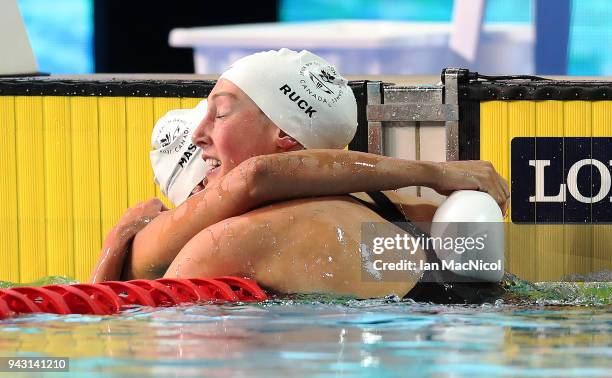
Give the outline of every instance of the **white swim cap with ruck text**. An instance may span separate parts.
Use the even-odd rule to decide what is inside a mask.
[[[337,71],[335,67],[323,59],[305,50],[297,52],[284,48],[278,51],[271,50],[250,55],[236,61],[220,78],[229,80],[246,93],[276,126],[307,148],[344,148],[352,139],[357,129],[357,107],[354,95],[346,80]]]
[[[192,142],[192,135],[206,114],[207,108],[207,100],[203,100],[194,109],[182,109],[172,110],[168,112],[156,122],[152,134],[152,146],[154,150],[149,153],[156,181],[162,192],[173,204],[177,206],[186,200],[194,189],[204,178],[206,173],[210,168],[201,157],[203,151]]]

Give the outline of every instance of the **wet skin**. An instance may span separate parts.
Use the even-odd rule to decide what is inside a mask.
[[[375,212],[348,197],[326,197],[283,202],[267,206],[217,223],[202,230],[182,248],[165,274],[170,277],[202,277],[222,275],[233,275],[253,277],[266,287],[279,292],[300,292],[323,291],[369,297],[394,293],[401,296],[411,289],[418,278],[414,277],[400,283],[364,283],[361,277],[361,260],[359,244],[361,222],[385,222]],[[219,185],[220,180],[244,161],[252,157],[291,150],[293,146],[285,144],[278,130],[244,93],[230,82],[221,79],[209,97],[209,111],[194,134],[194,142],[203,149],[203,159],[218,159],[222,164],[208,174],[206,185],[209,190],[218,187],[218,197],[227,197],[227,192]],[[144,274],[151,278],[159,275],[166,266],[159,264],[138,267],[128,264],[135,277]],[[135,237],[132,254],[136,256],[157,240],[143,237]],[[174,213],[174,224],[164,228],[169,232],[181,223],[181,210]]]
[[[194,134],[194,142],[203,149],[203,158],[219,160],[222,164],[210,174],[205,188],[176,209],[159,213],[155,206],[151,212],[159,215],[135,234],[131,252],[125,260],[120,256],[107,263],[99,279],[116,279],[117,274],[113,264],[123,268],[123,278],[157,278],[166,270],[169,277],[197,277],[234,274],[254,277],[271,289],[281,292],[328,291],[365,297],[392,294],[403,295],[415,284],[414,278],[400,283],[366,283],[361,278],[361,257],[358,247],[360,222],[384,221],[370,209],[346,197],[326,197],[289,201],[296,198],[341,194],[356,191],[386,190],[415,185],[429,186],[441,193],[459,189],[478,189],[490,192],[504,209],[507,201],[507,187],[488,162],[453,162],[443,163],[406,161],[368,154],[336,150],[313,150],[285,153],[301,147],[278,129],[242,91],[229,82],[220,80],[209,98],[209,109],[207,115]],[[430,221],[436,205],[414,199],[401,208],[414,221]],[[115,250],[123,250],[127,236],[121,236],[122,242]],[[123,227],[118,227],[115,234],[122,235]],[[344,237],[339,241],[339,229]],[[111,236],[108,245],[114,244]]]
[[[364,298],[395,294],[401,297],[407,293],[418,280],[418,276],[408,274],[403,282],[373,282],[362,279],[362,264],[363,260],[359,246],[362,222],[387,222],[369,208],[346,196],[336,196],[288,201],[267,206],[216,224],[200,232],[183,248],[166,273],[166,277],[189,277],[214,276],[226,274],[253,277],[262,285],[277,292],[284,293],[329,292],[353,295]],[[424,258],[423,252],[419,251],[410,257],[415,261]],[[398,228],[397,232],[401,234],[402,230]]]

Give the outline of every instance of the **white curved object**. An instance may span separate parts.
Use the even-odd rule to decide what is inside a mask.
[[[503,215],[498,205],[490,195],[484,192],[463,190],[452,193],[440,206],[434,216],[430,236],[442,238],[442,240],[462,238],[480,238],[482,249],[474,249],[464,252],[457,252],[461,249],[448,249],[436,248],[436,252],[441,261],[448,260],[464,265],[471,261],[475,261],[484,266],[490,267],[494,266],[498,269],[472,269],[466,270],[462,269],[452,270],[456,274],[466,277],[493,282],[497,282],[502,279],[504,272],[504,253],[505,241]]]
[[[4,0],[0,2],[0,49],[2,52],[2,59],[0,59],[0,75],[30,74],[38,72],[38,68],[36,62],[16,0]]]

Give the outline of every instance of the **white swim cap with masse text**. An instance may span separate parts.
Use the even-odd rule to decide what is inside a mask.
[[[176,207],[187,199],[193,190],[204,178],[206,173],[210,168],[201,157],[203,151],[192,142],[192,135],[206,114],[207,108],[207,100],[202,100],[194,109],[182,109],[172,110],[168,112],[156,122],[152,134],[152,146],[154,150],[149,153],[156,181],[162,192]]]

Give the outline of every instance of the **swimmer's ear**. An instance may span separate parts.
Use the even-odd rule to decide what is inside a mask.
[[[290,136],[288,135],[283,131],[279,129],[279,132],[277,140],[277,146],[283,151],[290,151],[303,149],[303,147],[300,143]]]

